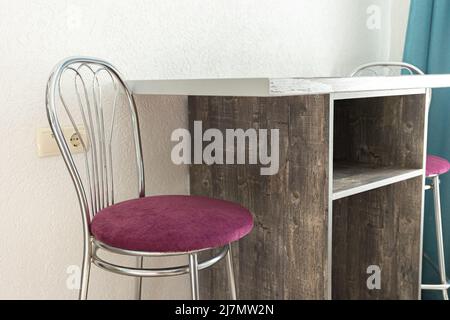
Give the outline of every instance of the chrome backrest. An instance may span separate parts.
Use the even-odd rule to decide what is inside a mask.
[[[115,203],[113,154],[112,150],[114,130],[117,120],[118,107],[128,106],[135,155],[139,197],[145,197],[144,168],[139,123],[134,97],[116,68],[107,62],[95,58],[73,57],[64,60],[56,66],[51,74],[47,85],[46,98],[46,105],[48,120],[52,131],[74,184],[82,213],[84,228],[88,230],[91,219],[99,211]],[[68,126],[73,129],[83,150],[83,155],[77,155],[77,162],[63,134],[62,117]],[[83,136],[80,131],[80,125],[84,126],[85,132]],[[108,95],[103,93],[110,90]]]
[[[404,75],[404,71],[408,72],[410,76],[411,75],[425,75],[425,73],[419,68],[411,64],[403,62],[373,62],[375,63],[370,63],[359,66],[351,75],[351,77],[360,76],[392,76],[397,75],[399,76]],[[426,91],[427,109],[428,109],[430,105],[432,96],[432,89],[428,87]],[[398,72],[395,74],[392,72]]]
[[[373,62],[375,63],[370,63],[362,65],[355,70],[351,75],[351,77],[357,76],[361,76],[363,72],[367,72],[367,75],[381,76],[384,74],[380,74],[380,71],[386,71],[386,70],[391,72],[396,70],[401,71],[408,71],[410,75],[424,75],[425,73],[417,67],[411,64],[406,63],[402,62]],[[391,73],[386,75],[392,75]],[[401,75],[399,71],[399,75]]]

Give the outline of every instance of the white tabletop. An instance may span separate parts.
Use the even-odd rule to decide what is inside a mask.
[[[134,94],[163,95],[181,95],[186,96],[190,95],[207,96],[255,96],[266,97],[275,96],[306,95],[353,92],[367,91],[436,88],[450,87],[450,75],[427,75],[376,77],[332,78],[276,78],[206,79],[168,80],[131,80],[127,82]]]

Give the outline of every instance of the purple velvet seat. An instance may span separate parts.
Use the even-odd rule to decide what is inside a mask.
[[[100,211],[93,219],[91,225],[91,233],[98,240],[110,246],[122,249],[137,251],[169,253],[186,252],[223,246],[238,240],[250,233],[253,227],[253,216],[248,210],[237,204],[221,200],[195,196],[154,196],[122,202]]]
[[[444,174],[450,171],[450,163],[445,159],[437,156],[429,155],[428,157],[427,155],[426,171],[426,175],[427,177]]]

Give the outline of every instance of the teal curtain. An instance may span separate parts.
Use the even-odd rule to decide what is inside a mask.
[[[450,74],[450,0],[412,0],[405,47],[404,61],[416,65],[429,74]],[[440,156],[450,160],[450,89],[438,89],[433,91],[433,98],[429,116],[428,153]],[[425,216],[424,245],[425,256],[423,267],[423,281],[427,283],[436,283],[440,280],[435,269],[437,265],[436,244],[434,227],[433,204],[431,194],[427,190]],[[447,277],[450,273],[450,173],[442,176],[441,193],[444,235],[444,241],[446,248]],[[423,299],[441,299],[443,295],[439,292],[428,292],[423,292]]]

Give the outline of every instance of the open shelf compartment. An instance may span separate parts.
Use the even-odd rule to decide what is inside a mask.
[[[420,235],[423,205],[426,111],[425,94],[407,91],[395,92],[389,91],[354,97],[350,94],[331,100],[334,108],[332,195],[332,298],[337,300],[406,299],[417,298],[420,290],[420,266],[421,250]],[[382,271],[381,290],[369,290],[366,285],[368,266],[378,266]]]
[[[334,100],[334,117],[333,192],[332,199],[337,200],[386,186],[423,175],[424,129],[424,95],[413,94],[404,95],[338,99]]]

